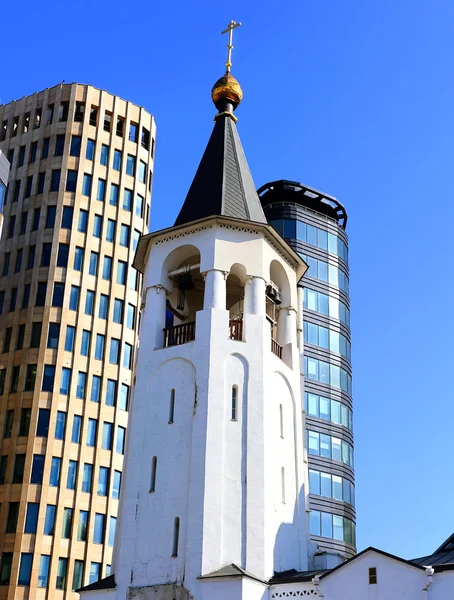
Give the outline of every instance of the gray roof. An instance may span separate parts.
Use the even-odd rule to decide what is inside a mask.
[[[217,115],[211,136],[183,205],[175,222],[176,226],[210,216],[224,216],[264,223],[267,223],[247,162],[237,130],[233,115],[226,112]]]

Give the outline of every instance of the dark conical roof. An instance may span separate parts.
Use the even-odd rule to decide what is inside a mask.
[[[224,216],[253,221],[267,223],[246,159],[231,110],[231,104],[220,107],[211,136],[183,205],[175,222],[175,226],[211,216]]]

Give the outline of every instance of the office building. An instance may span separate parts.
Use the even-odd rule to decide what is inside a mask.
[[[304,318],[303,328],[304,348],[301,365],[304,376],[304,396],[306,439],[309,463],[309,498],[311,538],[322,551],[334,552],[350,558],[356,552],[355,531],[356,516],[354,484],[352,378],[348,252],[348,239],[346,233],[347,215],[344,207],[335,198],[298,183],[283,180],[265,184],[258,192],[267,219],[306,262],[310,268],[301,282],[300,303]]]
[[[0,539],[1,549],[0,598],[77,598],[71,591],[109,573],[122,477],[124,447],[140,310],[141,280],[132,263],[139,237],[147,232],[152,181],[155,128],[153,117],[143,108],[89,85],[62,84],[0,107],[0,148],[12,164],[4,210],[5,223],[0,245]]]

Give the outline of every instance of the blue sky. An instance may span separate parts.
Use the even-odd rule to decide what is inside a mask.
[[[227,9],[206,0],[195,2],[99,2],[78,1],[37,3],[25,0],[18,14],[16,5],[8,1],[2,8],[1,55],[0,100],[5,103],[63,81],[89,83],[140,104],[155,115],[158,128],[151,228],[156,229],[172,224],[185,195],[212,128],[211,86],[223,72],[226,39],[219,34],[231,18],[244,23],[236,33],[232,72],[241,82],[246,97],[237,112],[239,130],[256,184],[286,178],[303,182],[338,197],[349,212],[354,378],[358,549],[371,545],[408,557],[427,554],[454,532],[452,444],[454,394],[448,383],[454,371],[452,296],[453,257],[452,246],[454,156],[452,146],[454,135],[453,107],[454,3],[448,0],[333,1],[329,0],[244,1]]]

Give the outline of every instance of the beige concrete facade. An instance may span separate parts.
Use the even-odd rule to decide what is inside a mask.
[[[110,529],[118,509],[118,472],[122,471],[121,435],[127,425],[128,411],[124,409],[125,393],[131,389],[139,317],[141,280],[131,266],[139,235],[146,234],[150,208],[155,132],[154,118],[144,109],[94,87],[76,84],[62,84],[0,107],[0,148],[12,163],[0,247],[0,534],[0,600],[30,598],[77,598],[72,586],[92,582],[99,564],[99,578],[106,576],[111,560]],[[87,540],[79,541],[80,510],[88,513]],[[56,506],[53,534],[49,536],[51,522],[49,505]],[[92,465],[91,491],[87,492],[89,470],[85,465]],[[76,439],[78,416],[81,420],[80,439]],[[83,577],[74,577],[83,560]],[[94,537],[99,530],[103,536],[99,544]],[[71,524],[64,520],[72,509]],[[133,351],[128,366],[127,350]],[[77,305],[75,287],[80,289]],[[61,470],[56,480],[58,462]]]

